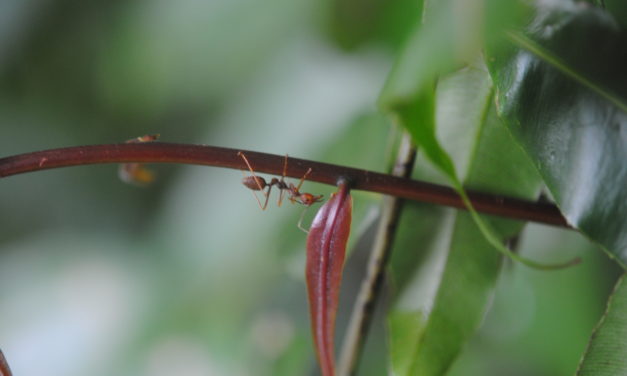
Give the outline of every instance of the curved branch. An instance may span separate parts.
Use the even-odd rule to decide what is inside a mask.
[[[47,150],[11,156],[0,159],[0,178],[17,174],[55,168],[81,165],[113,163],[177,163],[220,167],[246,170],[247,168],[238,152],[244,153],[256,171],[278,175],[282,175],[284,156],[222,147],[154,142],[80,146]],[[352,189],[370,191],[406,199],[466,209],[459,195],[452,188],[425,182],[354,168],[299,159],[289,157],[286,176],[300,178],[309,168],[313,169],[306,179],[334,186],[340,177],[350,180]],[[565,227],[570,227],[555,205],[531,202],[514,198],[477,192],[468,191],[468,195],[476,210],[483,213]]]

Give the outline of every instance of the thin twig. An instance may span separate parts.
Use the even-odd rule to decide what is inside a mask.
[[[382,205],[382,211],[375,239],[369,259],[367,273],[362,282],[360,290],[356,300],[345,337],[338,367],[338,376],[355,375],[375,307],[383,284],[385,269],[392,251],[393,241],[404,200],[394,196],[385,196]],[[406,178],[410,176],[415,162],[416,150],[411,143],[409,135],[405,134],[402,141],[397,157],[397,161],[393,170],[392,175]]]
[[[23,154],[0,159],[0,178],[17,174],[55,168],[81,165],[115,163],[175,163],[201,165],[237,169],[247,169],[238,152],[244,152],[257,171],[278,175],[283,173],[283,156],[221,147],[155,142],[145,143],[117,144],[82,146],[49,150]],[[448,187],[370,171],[294,158],[290,157],[286,176],[300,178],[309,168],[313,169],[307,180],[333,185],[341,175],[350,180],[352,189],[375,192],[412,200],[466,209],[459,195],[452,188]],[[556,206],[550,204],[536,203],[510,197],[467,191],[476,211],[526,221],[532,221],[564,227],[569,227]]]

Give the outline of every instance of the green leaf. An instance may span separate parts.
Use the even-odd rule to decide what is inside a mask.
[[[502,30],[511,28],[521,22],[525,15],[527,6],[522,1],[480,0],[441,0],[439,1],[425,1],[422,22],[417,22],[387,79],[385,86],[380,96],[379,103],[384,110],[394,112],[419,102],[426,93],[432,91],[437,77],[450,72],[474,60],[482,48],[484,41],[496,47],[500,45]]]
[[[522,257],[504,247],[495,231],[474,209],[456,172],[454,163],[448,153],[440,144],[436,137],[435,114],[435,95],[431,90],[426,90],[412,101],[394,109],[400,122],[410,133],[414,142],[418,145],[432,163],[443,173],[448,177],[454,188],[461,197],[471,216],[479,229],[490,245],[503,254],[530,267],[547,270],[563,268],[578,263],[580,259],[575,259],[564,263],[550,264],[544,265]],[[491,91],[483,99],[488,99],[480,109],[485,111],[485,103],[491,103]],[[468,97],[477,96],[482,99],[481,93],[467,92]],[[464,118],[458,120],[458,124],[463,124]]]
[[[415,20],[419,19],[422,8],[422,0],[334,0],[328,8],[329,13],[325,25],[332,40],[342,48],[348,50],[356,50],[373,43],[383,44],[387,47],[398,48],[411,30]]]
[[[412,364],[412,360],[418,345],[418,341],[421,336],[425,324],[422,312],[420,311],[411,312],[393,311],[388,318],[388,323],[390,343],[390,354],[394,375],[405,375],[409,373]]]
[[[419,102],[421,95],[432,92],[433,82],[439,74],[452,70],[458,62],[454,55],[454,47],[455,39],[451,28],[447,27],[447,23],[450,17],[451,0],[438,2],[434,13],[430,1],[423,4],[422,20],[428,20],[421,22],[417,20],[416,24],[388,77],[379,99],[380,106],[387,111],[398,111],[412,106],[414,102]],[[429,13],[430,17],[425,17],[425,13]],[[430,98],[422,98],[428,101]]]
[[[600,0],[604,2],[606,8],[617,20],[623,27],[627,27],[627,3],[623,0]]]
[[[457,180],[455,167],[447,152],[443,150],[436,138],[435,129],[435,95],[434,90],[427,90],[410,103],[406,105],[398,107],[396,112],[402,125],[409,131],[413,139],[418,145],[422,147],[424,152],[430,160],[434,164],[451,179]]]
[[[444,375],[463,346],[479,326],[491,297],[500,267],[501,258],[476,224],[470,213],[449,210],[433,216],[421,206],[411,206],[404,212],[397,242],[403,248],[396,248],[392,260],[392,277],[399,294],[388,319],[390,327],[391,367],[395,375]],[[486,69],[480,66],[467,68],[440,81],[437,94],[437,130],[443,141],[443,145],[455,151],[445,164],[457,162],[467,187],[526,198],[533,198],[538,192],[539,178],[525,155],[514,144],[506,129],[500,125],[492,101],[492,87]],[[502,242],[520,231],[522,223],[482,216],[481,220],[490,224],[498,241]],[[416,222],[407,220],[422,214],[441,226],[425,236],[415,232]],[[408,254],[422,254],[412,262]],[[423,167],[427,161],[420,159],[419,167]]]
[[[397,115],[400,123],[409,131],[414,142],[422,149],[433,164],[448,177],[453,187],[457,191],[478,227],[489,242],[495,249],[513,259],[537,269],[556,269],[566,267],[579,262],[579,259],[552,265],[543,265],[519,256],[503,246],[492,228],[475,211],[458,177],[452,160],[436,138],[434,89],[436,76],[444,70],[452,68],[452,63],[459,63],[465,58],[477,55],[478,48],[472,47],[466,50],[467,45],[473,46],[478,43],[479,38],[473,35],[480,33],[476,18],[479,11],[475,2],[464,3],[453,1],[442,1],[432,8],[425,11],[429,14],[422,30],[418,30],[417,37],[411,40],[389,76],[380,101],[385,109]],[[456,15],[462,10],[470,13],[459,26],[453,28],[450,24],[457,20]],[[487,14],[494,18],[494,9],[502,9],[489,2]],[[425,48],[430,48],[435,58],[426,55]],[[499,22],[487,22],[488,25],[497,24],[502,28],[505,23]],[[435,29],[439,34],[434,37]],[[423,42],[425,37],[429,42]],[[470,97],[476,93],[469,93]]]
[[[606,376],[623,375],[627,374],[627,283],[624,274],[617,283],[615,289],[608,302],[606,311],[593,333],[585,353],[581,361],[577,374],[581,376]]]
[[[470,338],[479,325],[492,295],[498,273],[501,256],[492,249],[483,236],[477,229],[468,213],[458,213],[449,225],[449,233],[442,236],[451,242],[446,248],[434,250],[446,256],[439,279],[440,279],[430,312],[422,312],[426,317],[426,325],[417,332],[417,344],[411,358],[411,366],[408,375],[442,375],[446,372],[459,353],[462,347]],[[403,305],[399,305],[399,310],[403,311]]]
[[[536,18],[529,27],[528,36],[514,33],[509,37],[520,49],[512,48],[490,56],[490,69],[498,89],[499,111],[517,140],[530,156],[569,223],[600,244],[625,267],[627,256],[627,168],[627,78],[624,73],[627,62],[627,34],[607,12],[590,6],[576,6],[567,2],[559,8],[539,9]]]

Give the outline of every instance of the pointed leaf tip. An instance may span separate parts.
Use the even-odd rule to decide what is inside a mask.
[[[9,366],[1,350],[0,351],[0,376],[12,376]]]
[[[338,191],[319,209],[311,226],[307,240],[307,250],[306,273],[312,332],[318,359],[323,376],[331,376],[335,375],[334,354],[334,338],[335,320],[339,299],[339,292],[347,242],[350,231],[352,204],[352,200],[346,183],[340,183]]]

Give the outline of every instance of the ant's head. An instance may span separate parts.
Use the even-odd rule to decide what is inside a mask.
[[[296,199],[296,201],[306,206],[310,206],[323,200],[323,195],[315,195],[308,193],[301,193]]]

